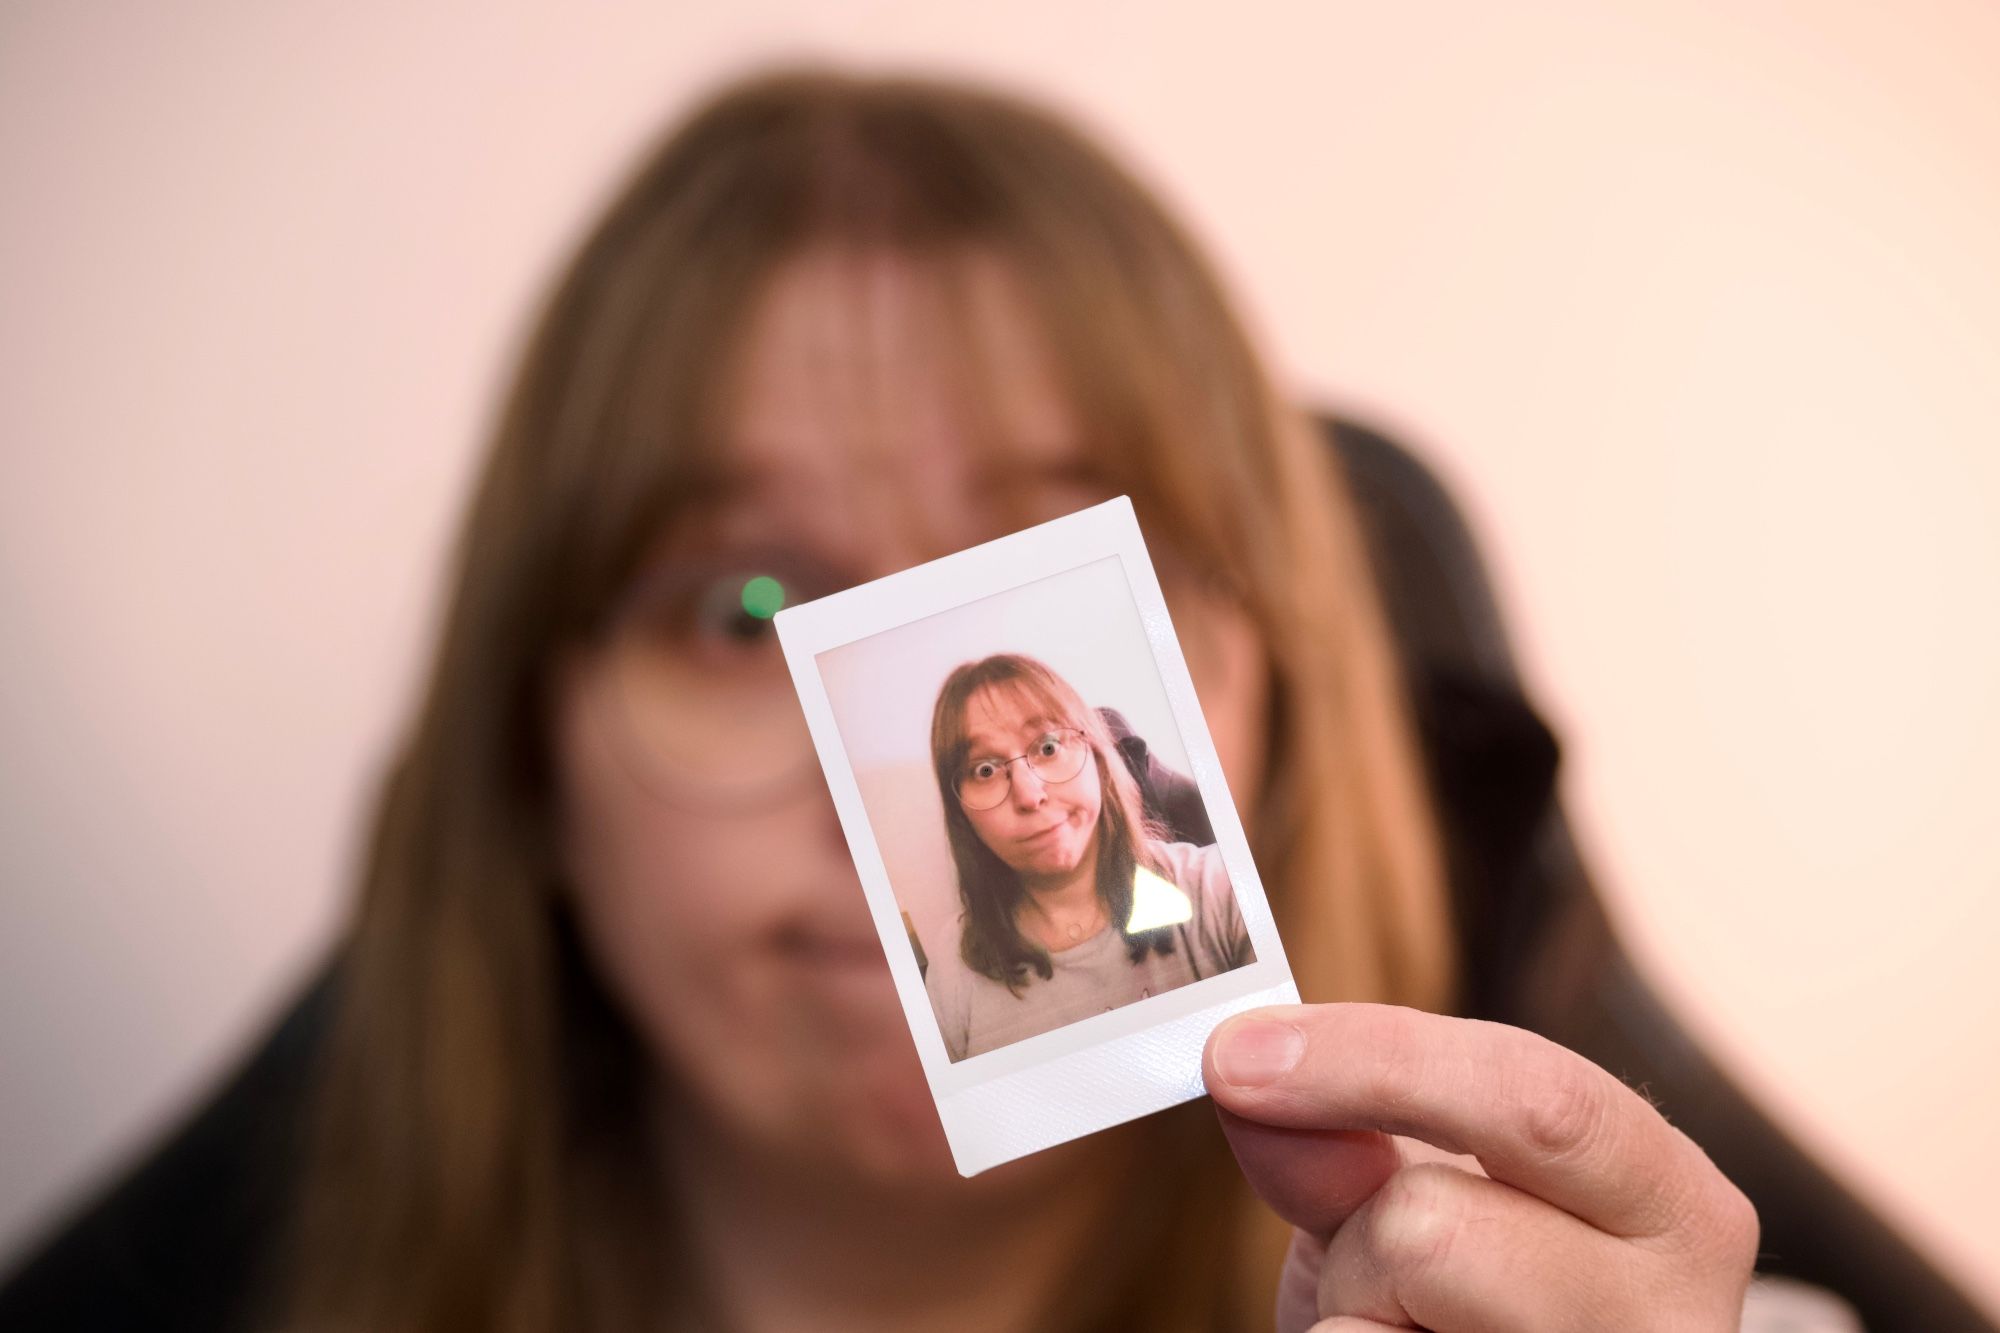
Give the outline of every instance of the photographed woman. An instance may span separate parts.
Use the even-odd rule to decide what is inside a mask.
[[[1735,1329],[1758,1247],[1757,1215],[1697,1146],[1613,1075],[1524,1030],[1458,1016],[1463,999],[1439,824],[1355,511],[1331,454],[1267,372],[1206,262],[1145,189],[1069,126],[1013,99],[952,84],[801,70],[746,79],[699,108],[639,169],[566,266],[528,341],[455,549],[446,615],[416,711],[386,776],[317,1044],[304,1126],[255,1117],[239,1151],[306,1163],[283,1184],[285,1223],[238,1279],[193,1295],[230,1326],[320,1330],[1204,1330],[1325,1329]],[[1234,1019],[1209,1040],[1203,1100],[962,1180],[953,1165],[769,622],[744,595],[753,584],[805,601],[1119,494],[1132,495],[1303,996],[1316,1003]],[[937,760],[969,915],[961,963],[993,995],[1059,995],[1064,953],[1103,937],[1134,976],[1235,965],[1244,946],[1225,882],[1168,856],[1197,928],[1125,933],[1131,905],[1105,857],[1153,858],[1097,723],[1052,675],[1006,659],[977,667],[939,698]],[[1072,811],[1014,717],[978,711],[1005,683],[1084,734],[1099,806],[1090,892],[986,839],[1024,806]],[[174,1327],[156,1292],[130,1295],[128,1327]],[[966,798],[960,750],[1007,781]],[[996,854],[1022,891],[982,896]],[[988,1005],[941,978],[939,1007]],[[975,1016],[964,1049],[1008,1037]]]
[[[1122,759],[1103,718],[1048,666],[1030,657],[1005,653],[962,665],[947,678],[933,707],[931,753],[962,905],[959,933],[929,965],[925,980],[950,1058],[960,1060],[1241,966],[1255,956],[1217,847],[1166,842],[1148,822],[1138,784]]]

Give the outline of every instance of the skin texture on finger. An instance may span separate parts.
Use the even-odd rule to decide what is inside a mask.
[[[1616,1236],[1672,1242],[1710,1238],[1732,1250],[1745,1229],[1747,1204],[1700,1150],[1641,1097],[1583,1058],[1524,1030],[1378,1004],[1277,1006],[1234,1018],[1212,1034],[1204,1054],[1204,1077],[1216,1105],[1245,1119],[1296,1129],[1370,1129],[1409,1136],[1478,1159],[1489,1174]],[[1233,1051],[1239,1036],[1262,1058],[1245,1063]],[[1755,1250],[1754,1214],[1748,1215],[1749,1247]]]
[[[1248,1120],[1218,1105],[1217,1115],[1238,1161],[1257,1194],[1278,1215],[1325,1245],[1343,1221],[1405,1164],[1392,1137],[1373,1130],[1328,1130],[1276,1126]]]
[[[1301,1333],[1319,1318],[1319,1276],[1327,1248],[1339,1225],[1404,1164],[1394,1139],[1374,1131],[1309,1130],[1266,1125],[1246,1120],[1218,1107],[1217,1115],[1239,1164],[1264,1203],[1296,1229],[1279,1276],[1275,1305],[1277,1333]]]
[[[1314,1325],[1319,1318],[1318,1287],[1326,1251],[1326,1243],[1295,1227],[1279,1276],[1274,1307],[1276,1333],[1298,1333]]]
[[[1326,1253],[1319,1275],[1316,1306],[1323,1315],[1350,1315],[1454,1333],[1556,1333],[1568,1330],[1725,1327],[1698,1317],[1741,1308],[1741,1287],[1732,1294],[1677,1282],[1667,1259],[1605,1234],[1562,1211],[1507,1185],[1442,1163],[1419,1163],[1400,1171],[1341,1225]]]
[[[1341,1161],[1347,1150],[1343,1147],[1329,1165],[1354,1169],[1344,1180],[1348,1190],[1328,1189],[1326,1201],[1311,1196],[1297,1205],[1300,1214],[1328,1223],[1323,1227],[1301,1229],[1295,1224],[1291,1244],[1281,1267],[1275,1303],[1277,1333],[1301,1333],[1321,1319],[1320,1280],[1334,1230],[1366,1199],[1357,1193],[1369,1181],[1385,1181],[1394,1172],[1417,1163],[1447,1164],[1474,1174],[1483,1174],[1475,1158],[1445,1152],[1418,1140],[1377,1135],[1371,1131],[1348,1133],[1333,1130],[1329,1136],[1346,1139],[1365,1161]],[[1288,1152],[1297,1136],[1311,1133],[1260,1125],[1217,1111],[1240,1162],[1245,1152]],[[1326,1181],[1333,1172],[1307,1170],[1300,1173],[1293,1194],[1314,1195],[1313,1181]],[[1388,1157],[1381,1156],[1383,1144],[1390,1145]],[[1371,1321],[1361,1320],[1359,1326],[1374,1326]]]
[[[1448,1164],[1477,1175],[1481,1171],[1475,1159],[1448,1153],[1420,1141],[1378,1134],[1373,1131],[1302,1131],[1262,1125],[1217,1110],[1238,1161],[1290,1156],[1278,1169],[1260,1169],[1249,1174],[1276,1186],[1264,1201],[1294,1226],[1292,1241],[1280,1271],[1275,1308],[1278,1333],[1301,1333],[1321,1317],[1320,1279],[1329,1247],[1338,1227],[1397,1171],[1419,1162]]]

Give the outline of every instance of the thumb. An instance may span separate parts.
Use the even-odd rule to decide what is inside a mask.
[[[1334,1230],[1399,1168],[1402,1160],[1395,1139],[1373,1131],[1306,1130],[1261,1124],[1217,1107],[1217,1114],[1240,1167],[1259,1198],[1295,1228],[1278,1282],[1275,1315],[1277,1333],[1304,1333],[1317,1322],[1321,1267]]]
[[[1275,1310],[1275,1333],[1306,1333],[1318,1320],[1318,1294],[1321,1272],[1328,1247],[1303,1231],[1295,1228],[1279,1277]]]
[[[1254,1191],[1275,1213],[1325,1246],[1341,1223],[1399,1169],[1404,1160],[1394,1137],[1376,1131],[1303,1129],[1269,1125],[1242,1117],[1218,1106],[1216,1112],[1238,1164]]]

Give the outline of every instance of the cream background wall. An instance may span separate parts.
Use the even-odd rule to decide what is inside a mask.
[[[2000,1162],[1989,1133],[1998,1118],[2000,703],[2000,252],[2000,11],[1986,3],[1723,3],[1134,6],[1101,0],[986,5],[758,0],[726,6],[270,6],[15,0],[0,25],[0,792],[0,1244],[22,1237],[193,1096],[324,948],[350,873],[361,812],[409,699],[435,609],[441,551],[523,311],[616,172],[669,114],[717,76],[772,53],[815,53],[973,69],[1041,93],[1091,122],[1159,185],[1214,248],[1276,360],[1300,392],[1370,414],[1418,440],[1471,508],[1510,604],[1533,687],[1567,738],[1566,791],[1646,970],[1757,1092],[2000,1309]]]

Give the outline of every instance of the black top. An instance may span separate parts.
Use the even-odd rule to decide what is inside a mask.
[[[306,1084],[328,1026],[333,986],[331,970],[321,976],[221,1087],[142,1159],[57,1230],[0,1286],[0,1331],[211,1330],[266,1328],[261,1290],[280,1238],[301,1155]]]

